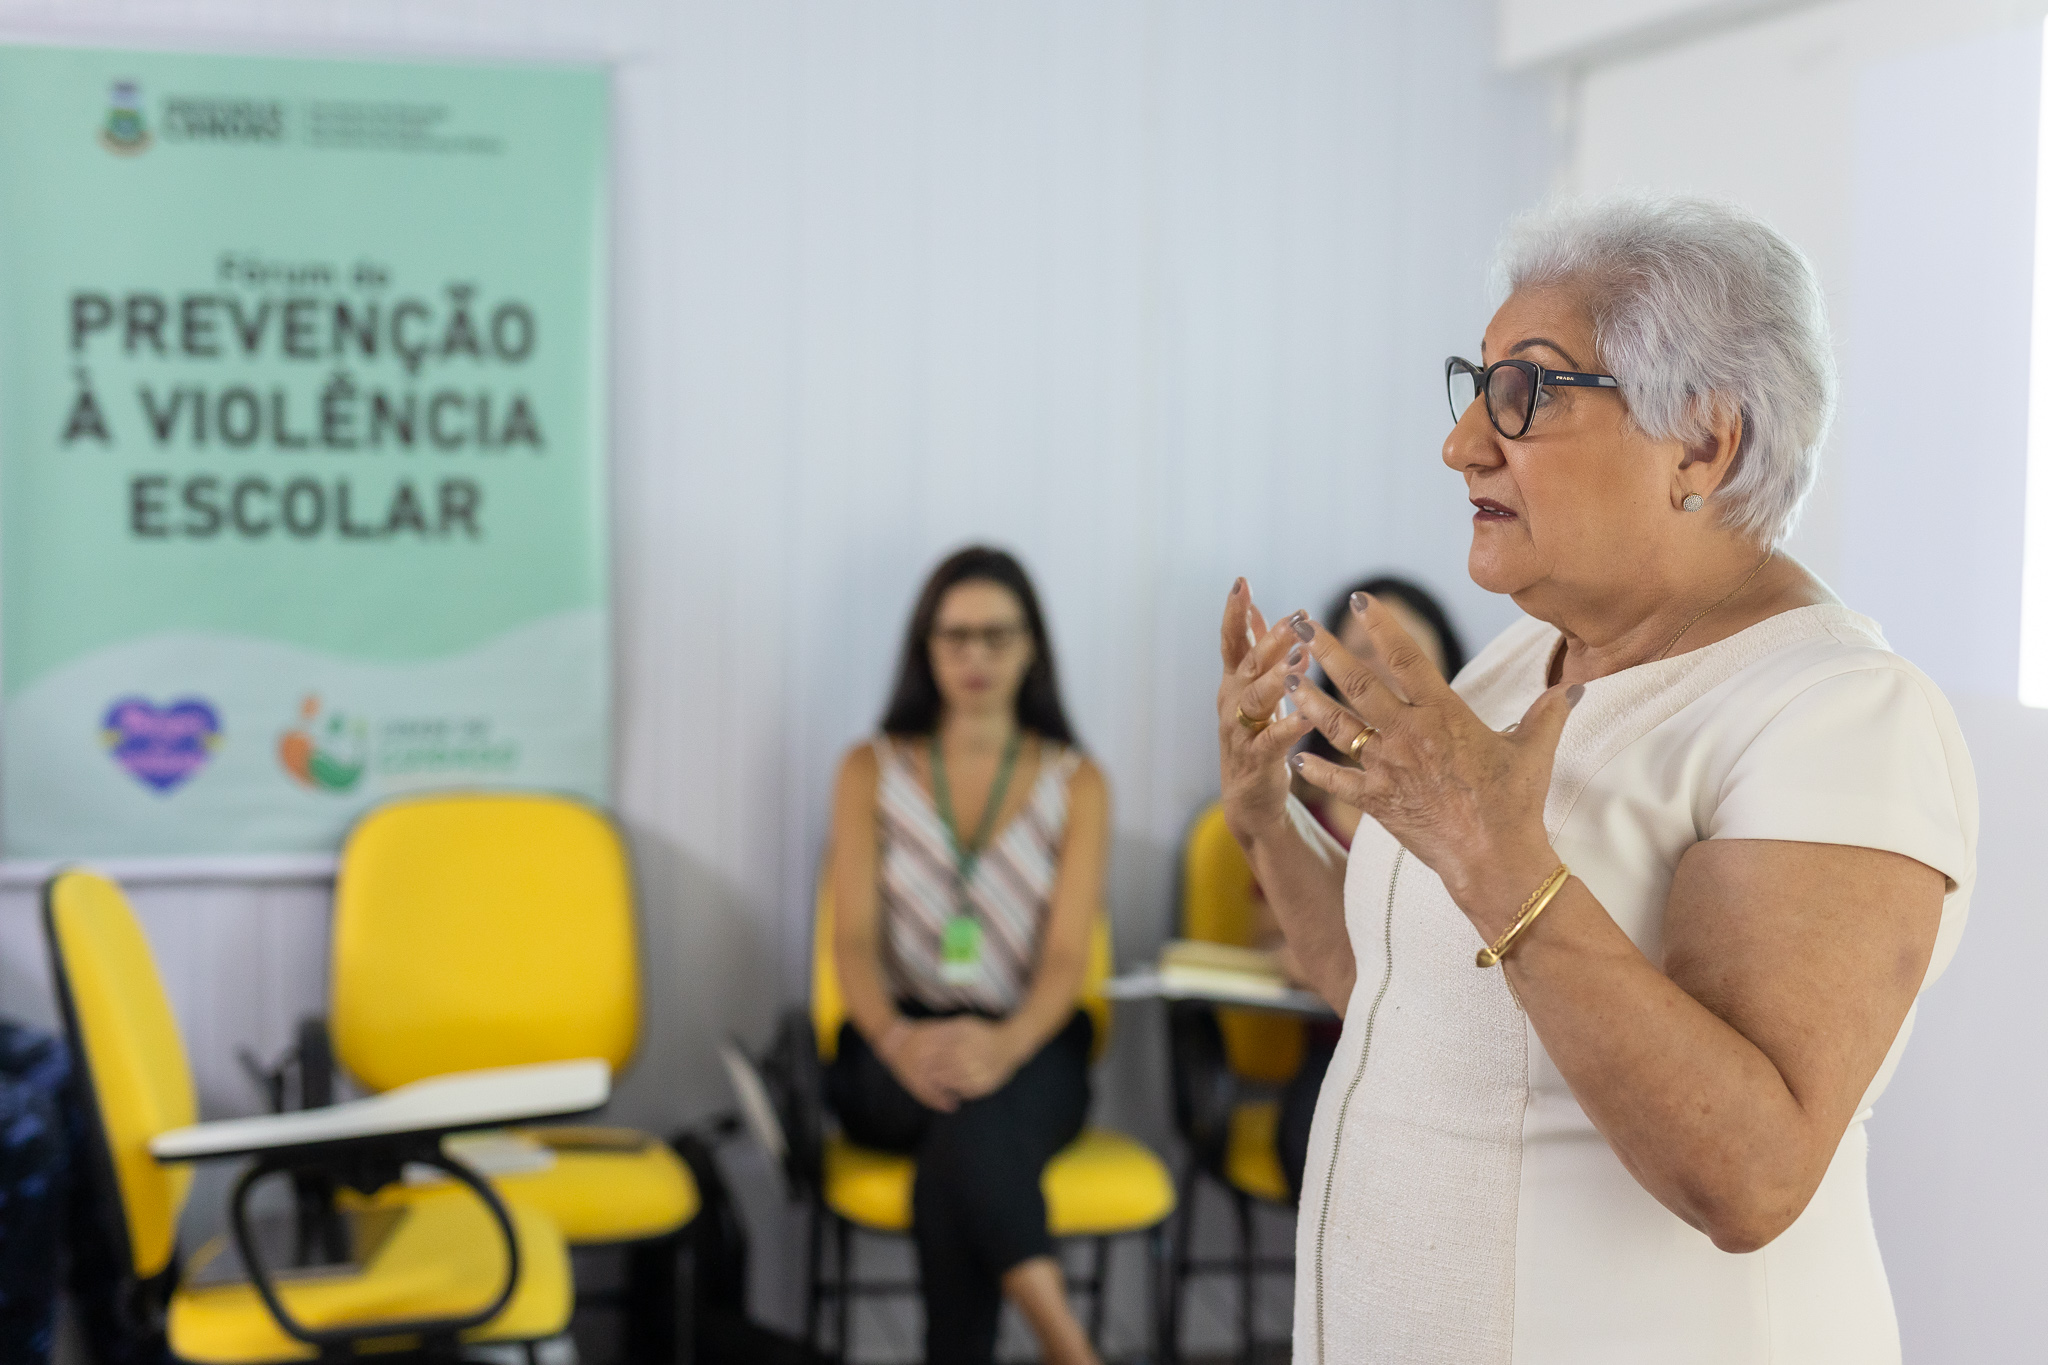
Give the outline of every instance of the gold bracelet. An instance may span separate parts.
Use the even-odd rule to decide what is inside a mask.
[[[1480,948],[1476,956],[1476,965],[1481,968],[1490,968],[1500,963],[1518,938],[1535,920],[1562,888],[1571,875],[1568,866],[1560,864],[1529,897],[1523,904],[1517,918],[1492,946]]]

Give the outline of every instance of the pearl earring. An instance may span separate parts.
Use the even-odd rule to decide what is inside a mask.
[[[1685,496],[1681,504],[1684,511],[1689,512],[1699,511],[1703,504],[1703,499],[1696,492]]]

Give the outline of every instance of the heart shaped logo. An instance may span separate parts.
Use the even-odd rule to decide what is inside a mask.
[[[101,739],[116,761],[138,780],[159,793],[168,793],[194,775],[211,757],[222,737],[218,714],[210,704],[197,698],[183,698],[161,708],[143,697],[124,697],[111,704],[102,722]]]

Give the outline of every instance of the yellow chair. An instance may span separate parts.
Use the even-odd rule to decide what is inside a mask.
[[[1099,1345],[1105,1312],[1108,1251],[1112,1237],[1149,1234],[1155,1325],[1163,1325],[1165,1226],[1175,1207],[1174,1185],[1165,1164],[1147,1146],[1119,1133],[1090,1127],[1051,1160],[1042,1177],[1050,1231],[1056,1239],[1090,1239],[1094,1245],[1091,1274],[1073,1285],[1091,1296],[1090,1337]],[[809,1185],[813,1195],[806,1339],[816,1347],[822,1307],[830,1299],[837,1308],[836,1350],[842,1361],[849,1353],[850,1301],[856,1297],[914,1290],[915,1285],[858,1283],[851,1275],[854,1231],[901,1235],[909,1233],[915,1164],[911,1157],[862,1147],[835,1132],[823,1139],[819,1172]],[[828,880],[820,883],[815,914],[810,1023],[819,1062],[834,1059],[846,1013],[833,954],[833,914]],[[1092,1056],[1099,1058],[1110,1036],[1110,1008],[1102,989],[1111,972],[1111,944],[1107,917],[1097,916],[1080,1003],[1094,1023]],[[823,1233],[828,1221],[836,1234],[835,1275],[824,1274]]]
[[[1238,1278],[1242,1359],[1254,1358],[1256,1285],[1260,1271],[1292,1271],[1292,1257],[1260,1258],[1255,1245],[1254,1206],[1260,1203],[1292,1210],[1294,1202],[1277,1150],[1279,1103],[1270,1092],[1294,1077],[1305,1055],[1306,1027],[1298,1017],[1272,1012],[1180,1002],[1171,1007],[1169,1023],[1177,1127],[1188,1144],[1191,1158],[1183,1179],[1173,1272],[1172,1315],[1177,1332],[1180,1302],[1188,1279],[1197,1274],[1229,1273]],[[1220,802],[1203,810],[1192,823],[1184,845],[1180,897],[1180,934],[1187,939],[1254,947],[1258,925],[1258,903],[1252,868],[1225,822]],[[1192,1255],[1197,1180],[1206,1175],[1229,1195],[1236,1217],[1238,1248],[1229,1258],[1198,1261]]]
[[[383,1351],[452,1350],[458,1342],[529,1342],[561,1334],[571,1313],[572,1287],[563,1239],[546,1215],[498,1199],[483,1181],[438,1150],[442,1134],[467,1125],[458,1117],[543,1118],[600,1104],[609,1088],[603,1068],[591,1062],[562,1089],[564,1068],[520,1069],[483,1078],[532,1102],[477,1108],[474,1085],[441,1085],[439,1105],[420,1093],[315,1112],[199,1124],[187,1057],[146,940],[119,887],[97,873],[61,871],[43,889],[43,921],[61,1013],[87,1086],[89,1139],[81,1164],[110,1219],[99,1230],[140,1288],[130,1299],[147,1331],[163,1331],[173,1357],[197,1365],[242,1365],[349,1356],[359,1342]],[[326,1171],[362,1192],[379,1232],[374,1248],[359,1248],[356,1263],[280,1277],[265,1263],[247,1217],[247,1193],[265,1174],[307,1170]],[[180,1275],[176,1228],[190,1191],[192,1158],[255,1157],[236,1189],[230,1215],[244,1274],[208,1276],[230,1239],[215,1238]],[[428,1161],[468,1186],[396,1199],[385,1187],[408,1161]]]
[[[485,1066],[591,1056],[624,1068],[637,1046],[640,1007],[633,887],[623,843],[606,815],[578,801],[534,792],[459,792],[400,800],[372,810],[350,833],[341,856],[335,895],[330,1025],[335,1062],[373,1092],[427,1077]],[[622,1246],[627,1252],[628,1353],[635,1361],[673,1359],[679,1347],[676,1279],[682,1239],[700,1204],[689,1169],[668,1146],[643,1132],[612,1128],[543,1128],[519,1134],[551,1150],[552,1164],[543,1170],[494,1177],[501,1192],[552,1217],[571,1246]]]

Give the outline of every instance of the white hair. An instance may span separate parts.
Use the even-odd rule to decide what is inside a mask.
[[[1769,225],[1735,205],[1702,198],[1619,195],[1586,202],[1557,202],[1524,215],[1508,226],[1496,262],[1496,289],[1501,298],[1519,289],[1564,286],[1579,292],[1590,314],[1601,363],[1615,376],[1635,426],[1654,439],[1704,440],[1714,417],[1731,403],[1741,415],[1742,433],[1732,471],[1712,496],[1724,523],[1765,544],[1776,545],[1790,532],[1817,475],[1819,450],[1832,418],[1836,375],[1822,292],[1808,259]]]

